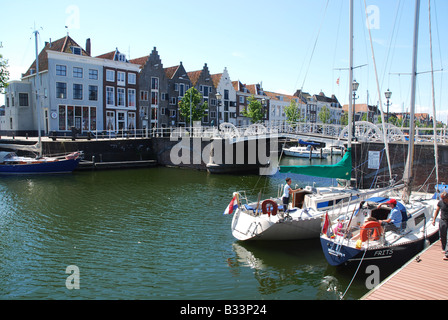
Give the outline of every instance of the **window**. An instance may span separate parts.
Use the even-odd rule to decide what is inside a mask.
[[[106,130],[111,131],[115,131],[115,112],[111,111],[107,111],[106,114]]]
[[[66,99],[67,97],[67,84],[62,82],[56,82],[56,98],[62,99]]]
[[[83,78],[83,69],[78,67],[74,67],[73,70],[73,77],[76,78]]]
[[[158,105],[158,93],[156,92],[151,92],[151,105]]]
[[[98,99],[98,86],[89,85],[89,100],[92,101],[97,101]]]
[[[140,101],[148,101],[148,91],[140,91]]]
[[[82,100],[83,98],[83,89],[82,84],[74,84],[73,87],[73,99],[78,100]]]
[[[98,70],[94,69],[89,69],[89,79],[92,80],[98,80]]]
[[[115,101],[114,97],[115,95],[114,91],[114,87],[106,87],[106,105],[110,106],[114,106],[115,105]]]
[[[159,90],[159,78],[152,77],[151,80],[151,89],[154,90]]]
[[[19,106],[29,107],[27,106],[29,106],[28,93],[19,93]]]
[[[59,130],[66,130],[66,106],[64,105],[60,105],[59,108]]]
[[[170,105],[176,105],[176,101],[177,101],[176,97],[172,97],[170,100]]]
[[[123,88],[117,88],[117,106],[122,107],[126,106],[125,105],[125,89]]]
[[[179,83],[179,96],[182,97],[185,95],[185,84],[181,83],[180,85]]]
[[[136,106],[136,90],[134,89],[128,89],[128,106],[132,108],[135,108]]]
[[[126,82],[125,81],[126,76],[125,72],[117,72],[117,84],[121,86],[125,86]]]
[[[59,76],[66,76],[67,68],[65,65],[56,65],[56,75]]]
[[[136,116],[135,112],[129,112],[128,115],[128,130],[135,130],[136,128]]]
[[[128,83],[131,84],[136,84],[136,74],[134,73],[129,73],[128,76]]]
[[[82,55],[82,49],[79,47],[71,47],[71,49],[72,53],[78,55]]]
[[[110,82],[114,82],[115,80],[115,71],[113,70],[106,70],[106,81]]]

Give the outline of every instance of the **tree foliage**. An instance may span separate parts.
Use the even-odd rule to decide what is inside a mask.
[[[297,102],[293,100],[292,99],[289,106],[285,107],[285,111],[286,117],[288,123],[294,123],[298,122],[301,118],[301,111]]]
[[[179,100],[179,111],[180,115],[185,121],[188,126],[190,123],[190,108],[191,110],[191,115],[192,121],[199,121],[206,115],[205,111],[208,107],[208,103],[206,101],[202,103],[202,96],[196,88],[193,87],[186,91],[184,96],[180,102]]]
[[[8,60],[4,59],[3,58],[1,54],[0,55],[0,94],[3,93],[8,84],[10,74],[7,68],[8,66]]]
[[[248,99],[249,103],[247,107],[247,109],[242,112],[243,116],[251,118],[252,123],[257,123],[262,121],[265,115],[265,111],[263,106],[262,103],[253,96]]]

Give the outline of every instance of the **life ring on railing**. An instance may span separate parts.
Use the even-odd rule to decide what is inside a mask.
[[[268,214],[269,217],[272,214],[274,216],[277,214],[278,206],[276,202],[272,200],[264,200],[262,204],[262,210],[263,214]]]
[[[360,239],[363,243],[369,239],[374,240],[379,240],[380,235],[381,237],[381,232],[382,228],[380,223],[376,221],[369,221],[362,226],[360,230]]]

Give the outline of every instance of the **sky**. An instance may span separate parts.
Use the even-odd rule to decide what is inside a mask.
[[[86,39],[91,38],[93,57],[117,49],[132,59],[148,55],[156,46],[165,68],[178,65],[181,61],[188,72],[202,69],[206,62],[211,73],[221,73],[226,67],[232,81],[238,80],[245,84],[261,83],[264,90],[293,95],[298,88],[313,95],[323,92],[328,96],[334,94],[343,105],[349,102],[349,0],[246,0],[242,1],[230,0],[221,1],[199,0],[130,0],[126,1],[72,0],[18,0],[2,5],[2,25],[0,33],[0,54],[9,61],[10,80],[19,80],[35,59],[34,30],[39,30],[39,52],[47,41],[60,39],[68,33],[81,46],[85,48]],[[356,103],[377,104],[381,100],[383,111],[387,110],[384,93],[388,88],[392,93],[389,112],[408,112],[410,103],[413,33],[415,0],[354,0],[354,77],[359,84]],[[448,119],[448,19],[448,0],[431,0],[434,84],[437,119],[446,123]],[[417,93],[416,91],[416,112],[432,113],[432,97],[428,7],[428,0],[422,0],[420,16]],[[379,89],[376,81],[374,60],[378,75]],[[4,104],[4,96],[0,94],[0,104]],[[370,34],[373,42],[373,56],[370,42]]]

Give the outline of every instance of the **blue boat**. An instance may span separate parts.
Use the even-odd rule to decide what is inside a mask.
[[[78,152],[73,153],[60,157],[27,157],[17,156],[17,154],[13,152],[0,152],[0,175],[17,175],[40,174],[49,174],[70,173],[74,171],[78,165],[81,159],[81,154]]]

